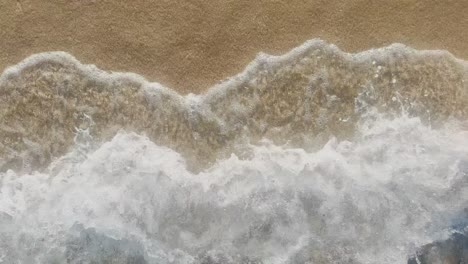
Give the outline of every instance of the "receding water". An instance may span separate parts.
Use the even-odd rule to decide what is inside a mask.
[[[83,65],[64,52],[37,54],[4,72],[0,79],[0,263],[155,263],[405,263],[425,245],[467,232],[468,218],[468,72],[466,63],[443,51],[417,51],[399,44],[355,54],[348,54],[320,40],[313,40],[281,57],[260,54],[242,73],[211,89],[205,94],[184,96],[134,74],[108,73],[89,65]]]

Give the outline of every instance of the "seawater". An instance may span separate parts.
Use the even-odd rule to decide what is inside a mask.
[[[313,40],[280,57],[261,54],[241,73],[202,94],[182,96],[171,90],[134,74],[105,72],[92,65],[83,65],[70,55],[62,52],[37,54],[6,70],[0,78],[0,263],[405,263],[425,245],[446,239],[455,233],[466,233],[468,222],[468,65],[445,51],[417,51],[400,44],[350,55],[323,41]]]

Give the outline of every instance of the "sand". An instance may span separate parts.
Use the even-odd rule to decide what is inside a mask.
[[[354,52],[398,42],[420,49],[446,49],[461,58],[468,59],[468,0],[446,0],[442,1],[426,0],[345,0],[341,1],[317,0],[134,0],[0,0],[0,71],[34,53],[61,50],[71,53],[84,63],[92,63],[106,70],[135,72],[184,93],[200,93],[223,79],[239,72],[261,51],[273,54],[281,54],[311,38],[321,38],[337,45],[345,51]]]

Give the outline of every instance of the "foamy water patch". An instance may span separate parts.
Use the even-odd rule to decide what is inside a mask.
[[[468,64],[443,51],[417,51],[399,44],[355,54],[348,54],[320,40],[312,40],[282,56],[259,55],[244,71],[203,94],[183,96],[172,90],[134,74],[105,72],[92,65],[85,65],[63,52],[36,54],[4,72],[0,80],[0,262],[39,263],[319,263],[402,263],[422,245],[446,238],[454,232],[466,233],[468,194],[468,132],[465,124],[468,117]]]
[[[352,141],[331,140],[317,152],[307,152],[302,149],[280,147],[265,141],[262,146],[250,146],[253,155],[248,159],[240,159],[235,155],[196,175],[187,170],[184,157],[168,148],[156,145],[146,137],[131,133],[120,133],[96,150],[83,155],[73,151],[49,167],[50,173],[19,174],[9,171],[0,175],[0,212],[0,255],[7,264],[17,260],[23,263],[55,263],[89,261],[123,263],[339,263],[347,262],[368,263],[403,263],[418,247],[450,235],[455,225],[465,225],[463,211],[468,203],[468,137],[456,124],[436,130],[422,124],[418,118],[401,117],[393,120],[381,119],[369,126],[361,125],[359,135]]]

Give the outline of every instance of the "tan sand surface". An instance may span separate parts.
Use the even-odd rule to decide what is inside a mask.
[[[219,81],[240,71],[261,51],[276,54],[283,53],[309,39],[319,37],[337,45],[346,51],[358,51],[399,42],[421,49],[447,49],[458,57],[468,59],[468,0],[335,0],[131,0],[0,0],[0,72],[9,65],[15,64],[29,55],[38,52],[61,50],[69,52],[85,63],[91,63],[108,70],[136,72],[184,93],[201,92]]]

